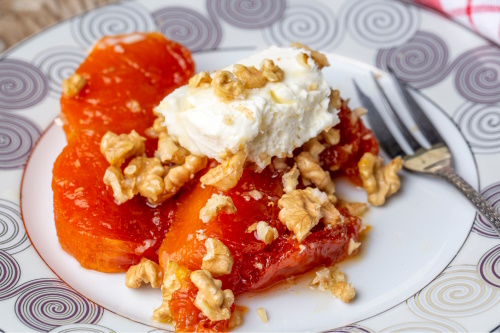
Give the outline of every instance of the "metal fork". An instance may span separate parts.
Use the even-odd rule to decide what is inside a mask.
[[[481,197],[480,193],[455,172],[451,153],[444,140],[407,89],[405,84],[395,75],[391,68],[388,69],[394,80],[412,117],[423,135],[432,146],[426,149],[420,145],[406,127],[382,88],[376,76],[372,73],[373,78],[379,92],[388,107],[390,115],[398,129],[413,151],[412,155],[407,155],[403,150],[389,130],[385,122],[369,97],[362,91],[354,79],[355,88],[363,106],[368,110],[367,116],[372,130],[383,148],[391,158],[402,156],[404,168],[413,172],[430,174],[438,176],[453,184],[477,209],[490,223],[493,229],[500,235],[500,216],[490,204]]]

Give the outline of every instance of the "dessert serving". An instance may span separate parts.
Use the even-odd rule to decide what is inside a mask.
[[[364,186],[371,205],[381,205],[401,187],[397,173],[402,166],[399,158],[383,166],[376,139],[360,118],[365,111],[361,108],[350,110],[347,100],[341,99],[339,91],[331,89],[322,74],[321,68],[329,65],[326,56],[297,43],[287,47],[271,47],[226,68],[195,74],[193,60],[186,49],[156,33],[106,37],[97,42],[87,58],[63,86],[64,94],[61,98],[62,118],[68,143],[54,165],[53,180],[55,224],[61,246],[86,268],[106,272],[126,272],[125,285],[134,289],[144,283],[161,290],[163,301],[152,314],[153,320],[174,324],[176,331],[226,331],[242,323],[245,307],[235,305],[235,297],[244,292],[263,289],[316,268],[311,287],[328,291],[345,303],[355,298],[355,289],[333,264],[356,254],[360,245],[359,237],[364,228],[361,218],[367,204],[341,201],[335,194],[334,176],[347,176],[355,186]],[[259,309],[258,316],[267,321],[266,309]]]

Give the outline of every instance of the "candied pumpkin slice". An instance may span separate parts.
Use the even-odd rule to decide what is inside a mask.
[[[149,207],[144,198],[137,196],[121,205],[115,203],[112,191],[108,189],[102,180],[105,171],[109,164],[99,151],[100,137],[95,132],[87,130],[72,138],[57,159],[54,166],[52,186],[54,194],[54,209],[56,230],[62,248],[76,258],[83,267],[104,272],[126,271],[130,266],[139,262],[142,257],[157,261],[157,251],[171,222],[170,213],[175,206],[175,202],[167,202],[155,208]]]
[[[194,71],[194,65],[188,50],[174,42],[167,40],[159,33],[138,33],[104,38],[98,41],[86,59],[75,72],[85,78],[85,85],[75,96],[61,96],[62,117],[68,140],[68,144],[56,161],[53,171],[54,213],[58,237],[62,248],[75,257],[83,267],[105,272],[124,271],[144,257],[157,261],[157,251],[170,224],[170,214],[175,205],[172,201],[164,203],[155,208],[148,206],[144,198],[136,197],[120,206],[115,203],[112,191],[103,184],[104,172],[109,165],[101,154],[99,147],[102,135],[109,130],[119,134],[136,130],[142,137],[146,128],[152,126],[155,116],[151,110],[169,92],[188,81]],[[158,141],[149,138],[146,142],[146,155],[152,156]]]
[[[89,55],[75,72],[80,75],[86,80],[85,86],[73,97],[62,95],[61,100],[62,116],[66,134],[83,129],[91,129],[98,131],[130,132],[133,128],[142,135],[144,130],[152,124],[155,117],[152,112],[152,108],[160,102],[163,97],[179,86],[187,83],[189,78],[194,74],[194,64],[188,50],[179,44],[169,40],[159,33],[153,32],[104,37],[96,43]]]
[[[224,194],[230,197],[238,211],[232,215],[222,212],[206,224],[199,219],[199,211],[216,190],[208,185],[204,189],[198,183],[192,191],[182,194],[178,199],[178,208],[174,214],[171,227],[159,250],[159,263],[164,267],[169,259],[191,270],[201,269],[203,257],[206,253],[205,242],[206,238],[216,238],[225,244],[231,252],[234,262],[231,273],[217,278],[222,280],[224,289],[230,289],[236,294],[250,290],[256,290],[265,288],[288,277],[306,272],[319,265],[328,265],[343,260],[347,255],[348,244],[351,238],[356,242],[361,224],[360,219],[348,215],[347,211],[342,211],[345,218],[343,223],[327,229],[323,223],[318,224],[304,241],[299,243],[294,236],[278,218],[279,209],[276,203],[282,195],[281,173],[269,171],[269,167],[260,174],[246,168],[237,186]],[[256,232],[247,230],[251,225],[262,220],[278,230],[279,237],[268,245],[256,238]],[[259,194],[255,199],[248,192],[257,190]]]

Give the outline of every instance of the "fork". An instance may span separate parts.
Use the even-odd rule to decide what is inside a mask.
[[[411,155],[406,154],[389,130],[385,122],[369,97],[362,92],[355,80],[353,80],[356,91],[363,105],[368,111],[367,116],[372,130],[383,148],[391,158],[402,156],[404,168],[411,171],[439,176],[455,186],[477,209],[489,222],[494,230],[500,235],[500,216],[495,210],[474,188],[455,172],[453,168],[453,159],[450,150],[441,136],[419,105],[408,91],[405,84],[395,75],[392,69],[387,68],[395,82],[412,117],[422,134],[430,144],[430,148],[425,148],[420,145],[404,124],[393,105],[388,98],[373,72],[372,76],[378,91],[388,107],[389,113],[397,128],[413,151]]]

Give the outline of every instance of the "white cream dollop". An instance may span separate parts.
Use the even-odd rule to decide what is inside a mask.
[[[221,161],[220,156],[229,150],[233,154],[247,145],[248,151],[248,160],[255,162],[261,170],[268,165],[274,156],[284,157],[327,128],[334,126],[339,122],[337,111],[329,105],[330,88],[320,70],[310,56],[307,61],[308,67],[299,63],[297,56],[301,53],[311,54],[308,50],[273,46],[237,63],[260,68],[263,59],[270,59],[284,71],[284,79],[280,82],[268,82],[263,88],[247,89],[247,98],[224,101],[215,95],[213,87],[209,86],[193,88],[187,85],[179,88],[164,98],[155,111],[164,115],[166,126],[170,135],[193,154],[206,156]],[[232,66],[224,70],[232,71]]]

